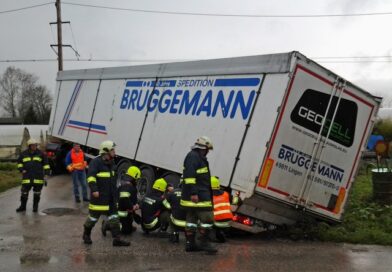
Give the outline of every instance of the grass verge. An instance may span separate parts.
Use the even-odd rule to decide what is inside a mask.
[[[0,163],[0,192],[6,191],[7,189],[20,185],[20,174],[18,170],[16,168],[16,164],[14,163]]]
[[[386,205],[375,202],[372,197],[372,182],[371,175],[361,175],[356,178],[342,224],[333,226],[323,223],[318,224],[315,230],[316,237],[324,241],[330,241],[356,243],[369,244],[392,245],[392,234],[391,230],[392,222],[392,205]]]

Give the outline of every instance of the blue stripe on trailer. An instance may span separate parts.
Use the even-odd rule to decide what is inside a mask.
[[[218,87],[231,86],[256,86],[260,83],[260,79],[258,78],[236,78],[232,79],[216,79],[214,85],[214,86]]]

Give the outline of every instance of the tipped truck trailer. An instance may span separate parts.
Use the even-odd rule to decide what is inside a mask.
[[[243,203],[236,210],[234,227],[254,232],[262,231],[267,224],[282,225],[292,225],[305,215],[328,221],[341,221],[360,157],[373,125],[381,100],[356,86],[297,52],[245,57],[150,65],[66,71],[58,72],[56,93],[50,121],[50,134],[61,141],[80,143],[90,154],[95,154],[102,140],[111,139],[117,144],[118,164],[120,174],[131,164],[140,166],[147,186],[158,176],[165,176],[170,182],[178,183],[184,158],[197,137],[207,134],[214,142],[214,150],[208,154],[211,173],[219,177],[223,186],[233,194],[239,193]]]

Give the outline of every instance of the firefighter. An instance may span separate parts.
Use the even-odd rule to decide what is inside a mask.
[[[211,187],[213,191],[213,197],[214,219],[214,225],[216,240],[221,243],[224,243],[226,240],[224,233],[230,226],[230,222],[234,218],[231,209],[231,205],[238,205],[238,196],[231,197],[228,192],[221,190],[220,185],[220,181],[218,177],[212,175],[211,180]]]
[[[114,142],[107,140],[100,144],[99,156],[92,160],[89,166],[87,181],[90,187],[91,194],[89,208],[89,215],[84,225],[83,240],[85,244],[92,244],[91,235],[91,231],[99,219],[100,215],[104,215],[108,216],[108,224],[109,224],[113,239],[113,246],[130,246],[129,242],[120,239],[120,224],[117,212],[116,202],[116,195],[117,191],[116,184],[116,170],[114,162],[115,152],[115,146]]]
[[[16,212],[21,212],[25,211],[29,193],[32,187],[34,194],[33,201],[33,212],[37,212],[40,199],[41,191],[44,184],[46,185],[46,181],[50,171],[50,165],[49,167],[47,156],[42,152],[38,148],[38,142],[34,139],[31,138],[27,141],[28,149],[22,152],[19,157],[17,167],[22,174],[21,201],[20,207],[16,208]]]
[[[79,143],[74,143],[72,149],[68,153],[65,160],[67,170],[72,173],[73,187],[74,195],[76,203],[80,203],[79,185],[81,186],[82,190],[83,201],[88,202],[89,200],[87,194],[86,174],[85,170],[87,166],[87,164],[84,153],[81,149]]]
[[[135,211],[139,209],[139,205],[137,203],[137,191],[136,182],[141,176],[141,172],[139,168],[135,166],[130,166],[124,176],[122,177],[121,184],[118,190],[118,214],[121,225],[121,230],[122,234],[129,234],[137,229],[132,225]],[[102,234],[106,237],[106,231],[110,229],[107,220],[102,220]]]
[[[169,214],[168,210],[171,208],[170,205],[166,199],[164,194],[166,190],[167,186],[167,182],[162,178],[155,180],[150,193],[146,194],[142,201],[141,207],[142,221],[142,229],[147,235],[148,233],[158,229],[162,237],[166,234],[169,222]]]
[[[211,178],[208,160],[206,157],[209,151],[213,149],[213,145],[210,139],[206,135],[198,138],[185,158],[184,162],[182,194],[180,204],[186,211],[186,224],[185,228],[186,244],[185,250],[188,252],[193,251],[203,250],[210,254],[215,254],[218,250],[210,244],[208,237],[210,229],[213,227],[213,210],[212,201]],[[200,235],[200,247],[196,245],[195,237],[197,229],[199,229]],[[198,226],[199,221],[200,221],[200,225]]]
[[[166,197],[171,207],[170,222],[170,231],[171,229],[169,241],[173,243],[178,243],[179,241],[179,233],[180,231],[184,231],[186,223],[186,212],[180,205],[182,190],[181,188],[176,188],[173,190],[168,192]]]

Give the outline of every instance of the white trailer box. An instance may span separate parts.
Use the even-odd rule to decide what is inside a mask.
[[[243,201],[237,212],[261,221],[276,224],[292,224],[304,213],[334,221],[340,221],[355,174],[360,156],[370,132],[380,103],[378,99],[297,52],[279,54],[153,65],[81,70],[59,72],[56,96],[50,122],[50,132],[55,137],[97,149],[101,140],[110,139],[116,142],[118,155],[134,163],[180,173],[184,157],[198,136],[208,135],[214,143],[214,150],[208,155],[212,174],[220,177],[222,185],[235,192],[239,192]]]

